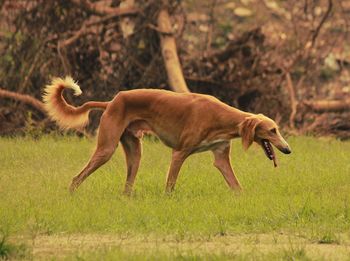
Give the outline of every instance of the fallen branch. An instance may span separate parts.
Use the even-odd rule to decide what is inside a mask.
[[[95,2],[93,3],[88,0],[71,0],[72,3],[78,6],[83,8],[87,11],[94,14],[99,15],[111,15],[116,16],[127,15],[131,15],[135,14],[139,12],[139,9],[134,7],[127,8],[123,8],[106,6],[105,7],[104,3]]]
[[[329,100],[309,101],[304,101],[304,104],[316,112],[341,112],[350,110],[350,99],[346,99],[344,100]]]
[[[0,89],[0,98],[7,98],[19,101],[23,103],[27,104],[31,106],[42,113],[42,114],[46,115],[46,110],[43,103],[39,100],[29,95],[23,94],[2,89]]]
[[[172,31],[169,14],[167,9],[163,8],[159,13],[158,18],[158,26],[160,34],[161,44],[161,49],[168,77],[169,84],[171,89],[176,92],[190,92],[185,81],[178,56],[177,51],[176,43]],[[165,31],[167,33],[161,33]]]
[[[29,105],[40,112],[44,115],[47,116],[47,112],[45,108],[44,103],[37,99],[29,95],[28,95],[6,90],[0,88],[0,98],[7,98],[15,100]],[[89,138],[92,136],[83,129],[76,129],[77,133],[79,133]],[[49,121],[52,121],[48,118],[43,120],[45,124]]]

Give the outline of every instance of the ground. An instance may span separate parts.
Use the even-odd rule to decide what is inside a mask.
[[[180,256],[189,258],[194,256],[206,258],[211,257],[224,260],[232,258],[243,259],[254,259],[263,260],[296,258],[304,260],[310,259],[314,260],[318,259],[331,260],[348,260],[350,252],[350,241],[347,235],[342,235],[341,242],[320,242],[311,240],[303,236],[272,233],[270,234],[253,234],[247,234],[229,235],[221,236],[219,235],[208,238],[195,238],[179,240],[175,238],[154,236],[147,236],[141,237],[124,235],[106,234],[41,235],[35,238],[35,242],[31,245],[32,249],[32,256],[38,258],[65,258],[78,259],[79,257],[83,259],[93,259],[97,256],[102,257],[106,257],[112,259],[116,257],[128,257],[132,259],[139,257],[160,257],[165,256],[171,259],[175,259]],[[26,242],[29,244],[33,243],[32,238],[17,237],[13,237],[11,241],[17,241]]]

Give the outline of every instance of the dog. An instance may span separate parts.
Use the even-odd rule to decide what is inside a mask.
[[[82,92],[78,84],[70,77],[53,79],[51,84],[46,85],[43,96],[44,104],[50,118],[54,120],[62,128],[82,129],[87,123],[90,110],[99,109],[104,111],[100,120],[96,149],[87,164],[78,175],[74,177],[70,186],[70,191],[74,192],[86,178],[111,158],[120,141],[125,153],[127,168],[127,174],[124,192],[130,194],[139,167],[142,150],[141,145],[141,140],[143,132],[153,132],[166,145],[172,149],[172,158],[166,181],[166,191],[171,192],[174,188],[181,167],[186,158],[192,154],[210,150],[214,155],[214,165],[222,174],[229,187],[235,190],[241,190],[241,186],[233,171],[230,161],[230,140],[241,136],[244,149],[248,149],[253,142],[260,144],[268,158],[277,166],[276,157],[272,144],[282,152],[286,154],[292,153],[289,145],[281,135],[277,124],[271,119],[261,114],[253,114],[231,107],[212,96],[193,93],[176,93],[164,90],[148,89],[139,89],[119,92],[110,102],[101,102],[89,101],[78,107],[71,106],[67,103],[62,94],[65,89],[72,89],[75,95],[80,95]]]

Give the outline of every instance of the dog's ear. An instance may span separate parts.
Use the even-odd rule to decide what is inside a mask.
[[[250,147],[254,140],[255,132],[255,130],[257,126],[262,120],[260,117],[256,116],[251,116],[247,118],[243,121],[243,122],[239,124],[239,133],[242,139],[243,148],[246,150]]]

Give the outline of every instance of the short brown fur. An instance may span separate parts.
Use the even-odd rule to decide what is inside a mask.
[[[100,121],[96,150],[87,164],[77,176],[73,178],[70,188],[72,192],[91,174],[110,159],[120,141],[125,153],[127,165],[127,175],[125,187],[125,193],[130,193],[139,167],[141,155],[141,141],[142,133],[151,131],[158,136],[161,141],[172,149],[172,159],[166,182],[166,190],[170,192],[174,189],[178,174],[183,163],[188,156],[194,153],[209,150],[214,153],[214,164],[222,174],[231,189],[242,189],[236,177],[230,163],[230,139],[241,136],[244,148],[247,149],[254,141],[260,144],[266,139],[279,149],[285,153],[290,153],[289,146],[279,133],[276,123],[267,117],[260,114],[247,113],[227,105],[212,96],[190,93],[174,93],[170,91],[143,89],[119,92],[111,102],[88,102],[77,108],[67,104],[62,95],[63,88],[59,84],[51,89],[52,95],[45,99],[49,113],[53,119],[65,127],[70,127],[71,123],[76,128],[80,126],[74,125],[75,118],[82,126],[86,124],[85,120],[79,121],[79,117],[85,115],[92,109],[105,109]],[[70,123],[65,124],[65,117],[69,118]]]

